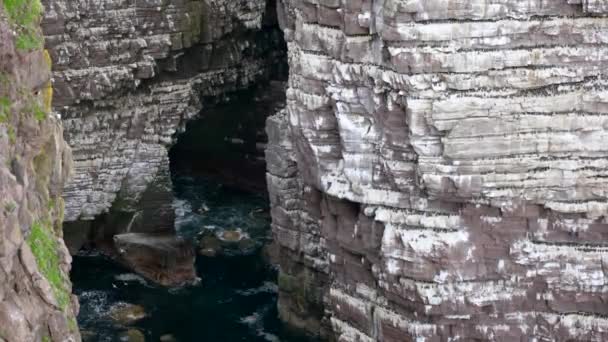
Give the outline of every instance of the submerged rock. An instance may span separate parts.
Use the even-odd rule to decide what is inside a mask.
[[[121,341],[130,342],[144,342],[145,340],[145,336],[143,332],[137,329],[129,329],[129,330],[122,334],[121,333],[120,339]]]
[[[145,309],[143,306],[134,304],[126,303],[121,303],[112,307],[109,314],[110,318],[120,325],[129,325],[134,323],[146,317]]]
[[[209,212],[210,209],[209,208],[206,204],[202,204],[197,211],[197,213],[202,214]]]
[[[263,208],[258,208],[253,210],[249,213],[249,217],[250,217],[253,219],[261,219],[266,220],[270,219],[270,212],[267,210]]]
[[[205,230],[199,235],[198,254],[209,257],[213,257],[221,255],[240,255],[252,253],[259,245],[245,233],[238,229],[228,230],[217,233],[210,230]]]
[[[165,334],[160,337],[160,341],[163,342],[176,342],[178,341],[173,335],[169,334]]]
[[[164,286],[180,286],[193,283],[197,279],[194,266],[195,254],[191,243],[173,235],[167,234],[129,233],[116,235],[114,238],[115,245],[119,255],[120,261],[136,272],[153,281]]]
[[[80,332],[81,338],[83,342],[93,342],[98,340],[98,336],[95,332],[87,330],[81,330]]]
[[[209,257],[214,257],[222,254],[223,250],[220,240],[214,235],[208,235],[200,238],[198,246],[198,254]]]
[[[251,253],[257,249],[258,245],[253,239],[247,238],[239,241],[238,246],[238,248],[242,253],[247,254]]]
[[[241,241],[244,237],[244,236],[241,231],[237,230],[227,230],[229,231],[224,231],[219,234],[220,239],[226,242],[232,243]]]

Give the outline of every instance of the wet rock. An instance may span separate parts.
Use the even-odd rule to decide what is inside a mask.
[[[252,210],[249,214],[249,217],[253,218],[251,219],[256,219],[269,220],[270,218],[270,214],[267,209],[261,208],[260,208]]]
[[[169,334],[165,334],[160,337],[160,342],[176,342],[178,341],[173,335]]]
[[[236,243],[241,241],[244,237],[243,233],[241,231],[237,230],[228,230],[222,232],[218,234],[219,238],[224,242],[229,243]]]
[[[198,250],[199,254],[206,256],[212,257],[220,255],[241,255],[251,253],[257,249],[258,245],[254,240],[237,228],[233,230],[227,230],[216,233],[211,230],[206,230],[201,233],[199,237]]]
[[[197,279],[194,266],[195,256],[194,249],[190,242],[184,240],[173,235],[167,234],[127,233],[114,236],[115,246],[118,252],[120,261],[133,270],[146,278],[164,286],[180,286],[193,283]]]
[[[82,340],[82,342],[93,342],[98,341],[98,336],[95,332],[87,330],[81,330],[80,332]]]
[[[253,252],[257,249],[258,245],[253,239],[249,238],[243,238],[245,239],[241,239],[238,243],[238,249],[241,253],[245,254],[249,254]]]
[[[203,203],[199,208],[198,207],[197,213],[201,214],[205,214],[206,213],[210,210],[208,206],[207,205]]]
[[[198,254],[209,257],[214,257],[222,254],[223,250],[221,240],[214,235],[208,235],[204,236],[199,239],[198,248]]]
[[[121,303],[114,306],[110,309],[109,315],[112,320],[121,325],[130,325],[146,317],[146,312],[144,307],[140,305],[133,304],[127,303]]]
[[[120,341],[129,342],[145,342],[145,336],[143,332],[137,329],[130,329],[120,335]]]

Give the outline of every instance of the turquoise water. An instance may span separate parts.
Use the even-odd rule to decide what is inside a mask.
[[[180,342],[209,341],[225,342],[232,341],[308,341],[303,338],[289,334],[278,319],[276,307],[277,291],[275,270],[266,264],[259,248],[255,253],[244,255],[234,255],[210,258],[198,256],[196,266],[201,282],[196,286],[174,289],[158,287],[101,256],[81,255],[75,257],[71,276],[74,284],[74,291],[80,299],[81,309],[78,319],[81,328],[90,341],[120,341],[120,336],[129,328],[138,328],[146,337],[146,341],[159,341],[161,336],[169,334]],[[269,219],[267,213],[267,201],[262,197],[230,188],[204,177],[183,176],[178,174],[173,177],[175,195],[176,229],[179,234],[187,238],[193,238],[203,229],[224,230],[239,229],[254,239],[258,247],[267,242],[269,231]],[[107,316],[111,306],[121,302],[142,305],[148,316],[130,326],[119,326]]]

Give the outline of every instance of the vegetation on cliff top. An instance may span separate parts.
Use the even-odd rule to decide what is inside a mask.
[[[16,47],[21,50],[34,50],[42,47],[43,43],[43,38],[40,27],[40,21],[43,11],[43,7],[40,0],[2,0],[5,10],[12,25],[17,33],[16,43]]]

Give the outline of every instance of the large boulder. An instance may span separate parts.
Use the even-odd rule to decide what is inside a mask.
[[[132,270],[153,281],[164,286],[180,286],[195,282],[197,278],[194,266],[195,259],[195,255],[193,247],[190,242],[170,234],[132,233],[115,235],[114,240],[119,260]]]

